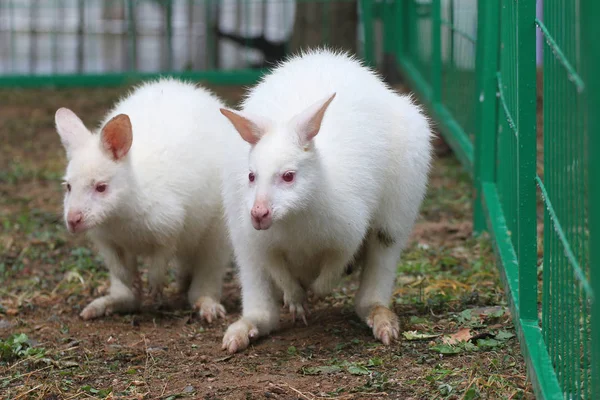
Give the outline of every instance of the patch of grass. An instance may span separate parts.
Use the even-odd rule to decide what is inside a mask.
[[[34,164],[30,163],[14,162],[9,163],[8,168],[0,170],[0,183],[6,183],[11,185],[15,185],[21,182],[34,180],[55,181],[60,181],[62,177],[62,171],[55,171],[37,168]]]
[[[350,392],[359,393],[365,392],[368,393],[375,393],[386,392],[390,386],[389,380],[388,376],[384,373],[377,372],[373,372],[368,378],[366,382],[362,385],[354,387]]]
[[[370,375],[373,373],[372,369],[379,367],[383,364],[383,360],[379,358],[373,358],[366,361],[352,362],[335,358],[329,361],[329,365],[313,366],[312,367],[304,366],[300,369],[299,374],[307,375],[331,374],[345,372],[354,375]]]
[[[398,268],[398,287],[395,300],[397,304],[417,304],[434,311],[443,311],[452,308],[450,303],[460,306],[471,304],[483,304],[498,303],[504,295],[497,284],[498,277],[492,249],[488,238],[467,238],[461,247],[436,248],[420,246],[415,244],[407,249]]]
[[[40,358],[44,356],[46,352],[45,348],[34,347],[26,334],[21,333],[9,336],[6,340],[0,339],[0,361],[5,362],[10,362],[17,359],[28,358]]]
[[[81,387],[82,391],[97,398],[105,398],[109,396],[112,392],[112,388],[104,389],[97,389],[89,385],[86,385]]]

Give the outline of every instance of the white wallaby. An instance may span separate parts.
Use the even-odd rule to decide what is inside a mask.
[[[188,300],[208,322],[226,313],[220,302],[223,276],[233,256],[223,215],[221,192],[222,165],[232,142],[240,142],[239,138],[222,133],[233,129],[218,111],[224,105],[218,98],[202,88],[172,79],[164,79],[139,86],[110,111],[96,133],[91,133],[71,110],[62,107],[55,114],[56,127],[67,153],[68,163],[65,178],[64,218],[68,228],[73,234],[86,231],[99,250],[110,272],[110,294],[93,300],[80,314],[83,319],[97,318],[115,312],[132,312],[140,309],[141,289],[136,261],[137,255],[150,258],[148,283],[154,299],[160,299],[169,261],[174,258],[178,267],[180,289],[187,294]]]
[[[228,225],[240,271],[243,300],[243,317],[229,327],[224,336],[222,347],[232,353],[247,348],[250,340],[276,329],[279,323],[279,303],[282,299],[294,317],[299,316],[306,321],[306,291],[310,288],[317,297],[327,294],[342,277],[347,266],[354,264],[363,266],[360,285],[355,301],[356,312],[373,330],[374,336],[387,345],[400,334],[398,318],[388,307],[394,286],[397,263],[411,231],[426,190],[431,154],[431,133],[427,119],[409,97],[399,95],[386,86],[378,76],[350,56],[325,50],[315,50],[289,60],[278,67],[249,92],[241,111],[221,110],[245,141],[235,147],[236,155],[226,167],[224,182],[224,200]]]

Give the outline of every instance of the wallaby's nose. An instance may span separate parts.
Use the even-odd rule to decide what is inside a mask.
[[[251,211],[253,226],[257,229],[268,229],[271,224],[271,213],[269,207],[264,203],[255,203]]]
[[[79,211],[72,212],[71,210],[68,214],[67,219],[68,224],[71,231],[75,232],[80,225],[82,224],[83,218],[83,213]]]

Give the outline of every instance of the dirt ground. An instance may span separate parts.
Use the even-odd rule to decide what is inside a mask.
[[[30,90],[0,90],[0,397],[8,399],[67,399],[90,398],[159,399],[191,398],[224,399],[534,399],[499,280],[489,240],[471,237],[471,183],[452,155],[441,156],[434,162],[429,193],[409,246],[399,265],[393,304],[403,323],[401,340],[388,348],[374,341],[369,329],[355,316],[352,305],[357,276],[348,277],[332,295],[311,305],[310,325],[293,324],[289,315],[282,310],[282,330],[253,344],[247,351],[231,356],[221,351],[221,338],[228,324],[240,315],[239,289],[232,270],[227,277],[223,301],[229,313],[226,319],[209,325],[199,320],[188,307],[158,309],[148,301],[141,313],[134,315],[117,315],[86,323],[77,317],[83,306],[107,289],[107,272],[86,238],[69,235],[63,225],[61,177],[65,166],[65,155],[53,126],[53,114],[58,107],[67,106],[81,115],[88,126],[94,126],[112,103],[126,88],[108,89]],[[221,95],[234,105],[242,93],[240,88],[214,88]],[[173,300],[175,288],[168,288]]]

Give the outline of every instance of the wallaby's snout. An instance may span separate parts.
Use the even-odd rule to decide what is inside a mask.
[[[69,230],[73,233],[75,233],[79,231],[83,227],[83,223],[84,217],[82,212],[80,211],[69,211],[68,215],[67,216],[67,222]]]
[[[252,222],[255,229],[258,230],[266,230],[271,226],[272,222],[272,213],[268,204],[267,201],[257,200],[254,205],[251,211]]]

